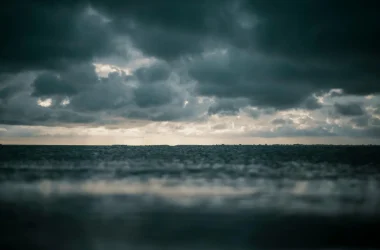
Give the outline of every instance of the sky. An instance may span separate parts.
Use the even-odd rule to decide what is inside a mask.
[[[356,144],[380,144],[380,22],[378,13],[379,1],[289,0],[199,0],[185,1],[163,0],[71,0],[53,1],[31,0],[5,0],[0,11],[0,25],[3,36],[0,40],[0,144],[120,144],[142,145],[159,144]]]

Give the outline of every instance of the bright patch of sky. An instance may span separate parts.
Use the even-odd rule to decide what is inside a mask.
[[[52,104],[52,98],[48,98],[43,100],[42,99],[38,99],[37,102],[39,106],[46,107],[50,107]]]

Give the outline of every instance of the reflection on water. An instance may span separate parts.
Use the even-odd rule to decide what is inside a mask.
[[[380,161],[377,147],[309,147],[135,147],[6,147],[0,148],[0,218],[3,228],[0,249],[267,249],[300,248],[306,249],[363,248],[379,248],[380,244],[377,234],[380,230],[380,197],[379,172]],[[349,155],[356,153],[357,159]]]
[[[297,180],[275,179],[235,180],[221,180],[191,179],[180,181],[175,179],[159,178],[153,177],[145,181],[134,178],[123,180],[107,180],[57,181],[45,180],[30,182],[5,182],[0,185],[0,194],[3,200],[18,202],[33,199],[51,199],[56,197],[87,196],[103,198],[109,196],[120,196],[133,197],[140,200],[139,206],[153,206],[157,199],[180,206],[190,207],[199,204],[205,206],[218,208],[239,209],[247,208],[254,209],[260,208],[273,209],[289,212],[321,213],[330,214],[337,213],[341,214],[345,213],[366,214],[377,214],[380,206],[380,188],[378,180],[339,180],[335,181],[329,180]]]

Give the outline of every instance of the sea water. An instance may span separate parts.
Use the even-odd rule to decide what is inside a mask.
[[[323,249],[380,248],[380,146],[275,146],[227,146],[214,146],[0,146],[0,222],[1,228],[0,249],[66,249],[75,250],[100,249]]]

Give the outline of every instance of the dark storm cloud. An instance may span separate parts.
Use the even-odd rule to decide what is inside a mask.
[[[250,55],[259,53],[269,58],[287,58],[288,64],[273,64],[271,68],[262,68],[258,64],[254,72],[273,73],[273,83],[264,83],[269,85],[274,84],[280,89],[281,85],[303,81],[302,85],[309,85],[309,92],[322,89],[343,88],[349,94],[366,94],[380,91],[377,77],[380,47],[376,41],[379,40],[377,7],[376,1],[347,1],[343,4],[339,1],[317,1],[313,0],[292,2],[282,1],[263,1],[259,0],[243,1],[147,1],[128,0],[130,1],[92,1],[93,6],[110,18],[114,27],[120,32],[128,33],[136,47],[140,48],[144,53],[165,59],[172,60],[186,55],[199,53],[206,50],[210,44],[237,48]],[[227,77],[223,82],[235,83],[243,69],[232,68],[227,73],[211,71]],[[297,97],[284,101],[278,105],[296,105],[301,98]],[[235,92],[224,89],[232,95],[241,95],[241,91],[250,86],[239,86]],[[205,94],[225,95],[222,89],[216,92],[204,90]],[[246,75],[249,81],[244,85],[249,85],[258,78]],[[270,98],[267,93],[262,93],[262,99]]]
[[[375,127],[379,127],[380,125],[380,119],[376,117],[367,114],[364,115],[352,118],[351,121],[355,126],[362,128]]]
[[[281,125],[290,124],[294,123],[292,121],[287,119],[287,120],[281,118],[277,118],[273,120],[270,122],[274,125]]]
[[[113,27],[122,33],[128,33],[134,44],[146,54],[168,60],[172,60],[184,55],[198,53],[203,50],[203,44],[212,31],[212,24],[219,25],[219,20],[213,20],[219,16],[218,10],[224,1],[202,1],[198,0],[192,1],[180,1],[164,0],[160,1],[144,0],[129,0],[125,1],[113,0],[109,1],[97,0],[93,0],[92,5],[111,19]]]
[[[9,83],[0,88],[0,123],[19,125],[51,125],[71,123],[108,124],[114,118],[138,119],[159,121],[170,120],[179,120],[195,118],[205,111],[206,107],[199,105],[195,97],[190,95],[187,91],[169,80],[161,81],[168,76],[161,73],[156,64],[152,64],[151,68],[147,65],[135,76],[130,77],[123,71],[110,72],[106,77],[100,77],[96,74],[95,67],[91,64],[77,64],[60,70],[48,71],[38,74],[34,79],[30,77],[28,89],[24,87],[20,93],[9,88],[13,86],[20,88],[23,84],[13,85]],[[39,106],[38,101],[50,102],[47,107]],[[141,81],[135,81],[140,77]],[[147,84],[149,79],[151,84]]]
[[[95,71],[95,66],[88,64],[75,64],[63,70],[59,71],[43,73],[38,76],[33,83],[32,86],[34,89],[32,95],[38,97],[59,95],[57,96],[70,96],[74,95],[83,90],[95,84],[99,81],[98,77]]]
[[[365,129],[365,134],[368,136],[378,138],[380,138],[380,128],[379,126],[377,127],[372,127],[366,130]]]
[[[76,95],[72,98],[70,102],[69,107],[70,108],[84,112],[93,112],[108,111],[111,113],[116,110],[120,108],[126,107],[133,102],[133,97],[131,93],[132,89],[123,82],[123,78],[121,74],[118,80],[111,81],[107,78],[106,80],[100,81],[95,82],[94,85]]]
[[[70,96],[76,93],[75,85],[70,85],[66,82],[62,80],[57,76],[54,75],[50,73],[45,73],[47,74],[41,74],[33,83],[34,90],[33,95],[36,96],[41,96],[62,95],[66,95]]]
[[[365,114],[365,110],[363,108],[361,104],[357,103],[335,103],[334,106],[335,111],[339,114],[345,116],[358,116],[363,115]]]
[[[93,65],[84,64],[86,65],[76,65],[60,72],[52,73],[42,74],[31,84],[34,88],[33,95],[40,97],[42,96],[47,97],[66,96],[71,97],[69,106],[67,107],[84,112],[95,112],[105,110],[115,111],[120,108],[128,108],[134,105],[143,108],[154,106],[158,107],[172,102],[176,94],[168,82],[157,83],[153,85],[144,83],[152,83],[159,80],[165,80],[168,76],[168,69],[153,63],[152,67],[146,66],[141,68],[135,72],[135,77],[140,80],[138,85],[134,87],[128,84],[128,80],[133,80],[133,77],[129,79],[124,72],[112,72],[107,77],[99,78],[96,73]]]
[[[35,75],[32,73],[27,73],[29,72],[25,73],[21,73],[16,75],[10,74],[8,74],[0,75],[0,90],[2,94],[1,93],[0,99],[5,99],[10,97],[20,92],[29,87],[30,83],[34,78]]]
[[[378,115],[380,115],[380,104],[379,106],[375,108],[374,113]]]
[[[224,51],[216,51],[212,54],[194,58],[191,62],[189,68],[189,75],[198,81],[197,91],[201,95],[230,98],[245,97],[251,100],[251,104],[255,106],[266,107],[274,107],[278,109],[286,109],[296,107],[306,108],[312,110],[320,108],[322,106],[314,96],[312,95],[316,93],[327,93],[331,89],[337,88],[344,90],[346,94],[362,94],[377,93],[380,85],[375,74],[369,75],[365,72],[361,72],[351,66],[339,65],[330,66],[329,64],[323,65],[293,61],[289,59],[271,57],[261,53],[251,54],[241,50],[235,49],[230,47]]]
[[[249,105],[249,101],[246,99],[236,98],[238,99],[218,99],[209,107],[208,112],[210,114],[235,115],[238,114],[241,108],[245,107]]]
[[[339,59],[345,55],[371,58],[375,55],[379,56],[379,46],[375,39],[378,34],[376,27],[378,2],[374,1],[345,1],[344,5],[341,1],[325,1],[311,0],[291,2],[285,1],[273,1],[253,0],[233,1],[219,0],[203,1],[199,0],[189,1],[180,1],[164,0],[160,1],[144,0],[128,0],[124,1],[116,0],[91,0],[92,6],[110,18],[121,29],[128,29],[131,25],[135,30],[148,27],[147,33],[154,31],[160,31],[164,34],[191,34],[203,37],[214,36],[229,39],[229,43],[236,43],[242,47],[254,44],[262,50],[272,54],[282,54],[293,57],[302,58],[323,58],[330,57]],[[151,46],[161,47],[161,51],[170,51],[169,46],[152,39]],[[251,20],[253,27],[249,28],[244,28],[242,17],[247,16],[258,20]],[[183,48],[178,51],[180,55],[188,49]],[[179,36],[176,41],[181,41],[183,37]],[[187,46],[193,46],[189,41]],[[228,36],[235,33],[234,37]],[[177,51],[176,47],[171,51]]]
[[[116,45],[113,41],[111,31],[98,15],[91,15],[86,12],[87,4],[80,1],[64,1],[58,2],[54,1],[35,1],[31,0],[27,1],[15,0],[17,1],[6,1],[0,11],[0,25],[3,36],[0,42],[0,71],[16,72],[21,70],[38,69],[54,69],[69,66],[73,63],[83,62],[91,60],[97,56],[107,55],[115,52]]]
[[[34,98],[31,98],[29,94],[25,92],[23,92],[7,100],[7,104],[0,104],[0,124],[17,125],[57,125],[69,123],[91,123],[96,121],[98,117],[87,114],[80,113],[62,108],[53,109],[39,106]]]
[[[173,98],[174,94],[171,89],[170,86],[163,84],[159,84],[161,85],[155,84],[157,85],[144,85],[137,88],[134,93],[136,98],[136,104],[141,107],[160,106],[171,102]]]
[[[371,124],[371,125],[375,126],[380,127],[380,119],[378,118],[372,118],[370,122]]]
[[[132,40],[136,46],[140,49],[147,55],[153,56],[167,60],[173,60],[178,59],[179,56],[183,56],[189,54],[195,54],[201,52],[203,49],[199,37],[195,37],[191,34],[182,34],[179,32],[167,33],[167,31],[161,30],[157,30],[153,28],[147,28],[141,27],[138,29],[132,28],[126,32],[131,35]]]
[[[70,123],[78,124],[79,123],[92,123],[98,120],[97,116],[82,113],[69,109],[59,105],[59,103],[64,99],[56,97],[53,101],[51,108],[43,107],[38,105],[37,98],[31,95],[33,88],[30,83],[36,77],[32,74],[21,74],[9,78],[6,82],[3,82],[4,87],[0,90],[0,124],[17,125],[58,125]],[[47,96],[42,99],[49,98]],[[57,100],[57,104],[53,102]]]
[[[307,1],[249,1],[248,6],[258,17],[259,21],[252,36],[256,48],[264,54],[287,58],[301,64],[310,62],[329,65],[329,70],[319,72],[326,76],[326,81],[320,78],[319,74],[311,74],[308,81],[315,81],[316,86],[335,88],[341,88],[348,94],[366,94],[380,92],[380,86],[378,80],[378,74],[380,54],[380,46],[378,42],[380,35],[378,28],[379,22],[377,10],[380,4],[376,1],[329,1],[309,0]],[[294,78],[302,77],[302,74],[293,74]]]
[[[323,58],[327,57],[338,58],[344,55],[349,56],[361,56],[369,58],[380,55],[379,45],[373,38],[379,37],[376,28],[378,2],[374,1],[345,1],[344,3],[340,1],[323,1],[315,0],[299,1],[290,3],[285,1],[262,1],[248,1],[248,4],[256,14],[264,19],[257,27],[258,31],[257,42],[262,49],[268,52],[303,58],[318,57]]]
[[[306,109],[311,110],[315,110],[321,108],[322,106],[318,101],[318,99],[313,96],[312,96],[308,98],[307,98],[303,104],[303,107]]]
[[[136,70],[133,74],[140,82],[145,83],[154,83],[158,81],[163,81],[168,79],[170,75],[171,71],[171,70],[170,66],[166,63],[162,62],[157,62],[152,65],[143,67],[142,67]]]
[[[127,109],[123,110],[123,114],[122,112],[120,116],[130,119],[130,118],[137,119],[156,121],[188,121],[189,119],[196,120],[202,119],[202,114],[206,108],[205,105],[199,105],[195,98],[187,98],[188,104],[184,105],[180,102],[183,100],[183,96],[172,100],[172,103],[163,104],[162,106],[154,106],[144,107],[132,106]]]
[[[24,86],[21,85],[11,84],[10,85],[0,88],[0,100],[4,101],[10,98],[14,95],[18,93],[24,89]]]
[[[243,113],[247,114],[252,118],[256,119],[260,117],[261,115],[266,116],[268,116],[275,115],[277,111],[276,109],[272,107],[270,108],[260,109],[256,107],[252,108],[253,107],[248,107],[244,109],[243,108]]]
[[[133,109],[155,107],[159,108],[176,100],[182,94],[176,92],[169,81],[162,82],[154,84],[145,84],[147,80],[153,81],[162,79],[164,75],[158,69],[156,64],[151,65],[153,67],[145,66],[141,71],[137,71],[137,78],[142,78],[142,81],[138,81],[136,86],[132,86],[130,80],[133,80],[126,75],[123,71],[109,73],[107,77],[97,77],[94,65],[77,65],[67,70],[62,71],[55,77],[56,81],[45,81],[43,85],[36,85],[41,77],[37,77],[33,84],[35,96],[42,96],[47,97],[56,98],[56,96],[70,96],[70,103],[66,107],[81,112],[91,112],[108,111],[115,114],[121,109]],[[66,89],[58,88],[66,85]],[[180,106],[185,100],[181,100]],[[69,93],[68,88],[73,91]]]
[[[305,76],[300,77],[297,79],[289,73],[293,70],[295,74],[297,70],[302,71],[303,69],[297,69],[297,66],[291,69],[282,61],[275,62],[269,61],[265,58],[252,56],[241,51],[232,49],[225,52],[217,52],[214,55],[206,56],[192,62],[189,72],[191,76],[199,82],[197,89],[199,94],[209,96],[214,96],[224,98],[235,98],[244,97],[250,100],[250,103],[255,106],[266,107],[274,107],[280,109],[285,109],[304,105],[314,109],[319,107],[316,104],[310,105],[310,95],[318,88],[308,82]]]
[[[116,109],[126,105],[131,102],[132,97],[129,93],[133,90],[125,84],[126,75],[122,72],[116,72],[110,73],[107,77],[101,78],[96,74],[94,65],[88,64],[81,64],[79,65],[74,65],[64,70],[40,74],[32,84],[33,88],[32,95],[37,97],[52,98],[55,103],[59,105],[65,98],[70,101],[65,107],[72,110],[82,112],[96,112]]]
[[[193,119],[203,113],[235,115],[242,110],[257,118],[262,113],[261,109],[280,110],[295,108],[314,110],[325,108],[315,97],[316,93],[323,95],[333,88],[343,89],[343,94],[364,95],[379,93],[379,58],[380,54],[377,1],[333,1],[307,0],[303,1],[223,0],[200,1],[108,0],[70,1],[52,2],[36,0],[16,0],[5,3],[0,11],[0,25],[4,37],[0,41],[0,121],[9,124],[49,124],[63,122],[83,122],[96,123],[108,116],[154,120],[170,120]],[[123,55],[127,42],[144,55],[158,59],[159,63],[134,69],[130,77],[118,71],[100,79],[91,63],[117,55]],[[364,108],[337,102],[332,108],[336,113],[343,116],[365,116]],[[38,76],[29,84],[9,83],[7,72],[10,76],[33,70]],[[181,83],[189,79],[196,81],[195,92],[189,91],[184,86],[172,83],[171,76],[177,73]],[[214,97],[215,103],[209,106],[197,103],[197,96]],[[39,98],[43,99],[52,98],[52,105],[46,108],[36,105]],[[373,123],[356,121],[364,127]],[[319,131],[316,135],[323,135],[326,131]],[[249,105],[260,109],[247,109]],[[62,105],[67,98],[70,102]],[[181,73],[176,72],[180,67]]]
[[[360,116],[358,117],[352,118],[351,121],[355,126],[363,128],[363,127],[367,127],[369,125],[369,121],[370,117],[368,116]]]
[[[329,94],[327,95],[332,98],[337,97],[343,96],[345,94],[338,92],[334,91]]]

